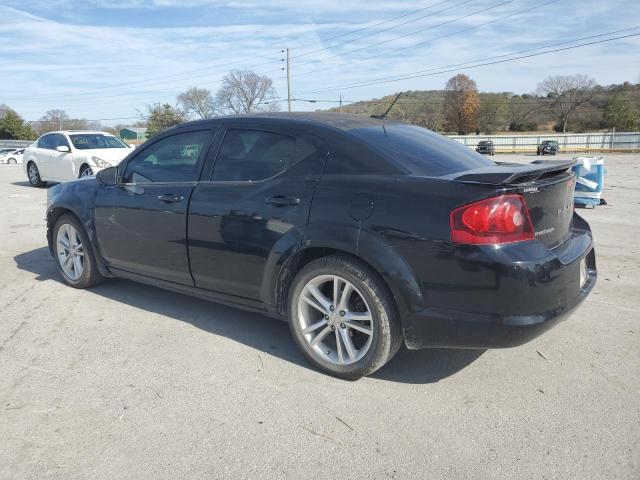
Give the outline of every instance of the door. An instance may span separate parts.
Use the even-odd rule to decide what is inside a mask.
[[[327,150],[323,142],[305,135],[243,128],[231,128],[226,131],[214,164],[211,181],[200,182],[194,192],[191,202],[188,225],[191,270],[197,287],[251,299],[263,300],[267,297],[261,290],[269,273],[269,267],[285,249],[300,243],[307,224],[312,197],[327,155]]]
[[[63,134],[55,133],[50,134],[51,137],[48,143],[50,145],[49,154],[46,158],[47,162],[46,167],[47,177],[54,180],[65,181],[77,178],[73,171],[72,155],[69,143]],[[67,152],[58,152],[56,147],[65,146],[70,150]]]
[[[186,229],[187,211],[191,194],[200,175],[203,159],[210,144],[212,135],[211,129],[173,134],[162,138],[145,147],[127,162],[117,186],[101,186],[97,194],[95,215],[97,236],[100,249],[110,267],[166,281],[193,286],[187,258]]]
[[[53,152],[56,142],[53,134],[48,134],[43,136],[38,140],[35,154],[37,160],[36,162],[41,178],[45,179],[49,178],[53,178],[50,173]]]

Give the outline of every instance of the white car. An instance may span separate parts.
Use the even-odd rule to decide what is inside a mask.
[[[7,150],[3,149],[0,152],[0,164],[13,164],[22,163],[23,159],[23,155],[24,149],[11,149]]]
[[[64,131],[50,132],[41,136],[34,144],[24,150],[23,161],[24,170],[32,186],[44,186],[48,181],[61,182],[94,175],[101,170],[118,164],[132,151],[133,146],[127,144],[117,137],[106,132],[98,131]]]

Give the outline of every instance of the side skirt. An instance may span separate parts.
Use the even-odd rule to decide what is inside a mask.
[[[109,270],[114,277],[121,278],[180,293],[221,304],[264,315],[284,321],[288,320],[274,309],[270,309],[261,302],[231,295],[214,292],[207,290],[178,284],[110,267]]]

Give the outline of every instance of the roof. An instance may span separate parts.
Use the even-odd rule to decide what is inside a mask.
[[[192,121],[182,125],[190,125],[206,123],[218,123],[227,120],[231,120],[235,122],[250,121],[256,119],[272,119],[276,121],[292,121],[296,123],[309,123],[331,127],[346,131],[358,128],[362,128],[382,125],[397,122],[374,119],[367,116],[334,112],[273,112],[271,113],[259,113],[243,115],[216,117],[209,119]]]
[[[147,129],[146,127],[124,127],[120,129],[120,131],[124,130],[128,130],[132,131],[136,133],[146,133]]]
[[[60,130],[56,131],[46,132],[46,134],[54,133],[75,134],[92,134],[113,135],[110,133],[105,131],[91,130]]]

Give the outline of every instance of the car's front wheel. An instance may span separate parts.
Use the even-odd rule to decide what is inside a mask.
[[[28,176],[30,184],[35,187],[41,187],[45,186],[47,182],[43,181],[40,176],[38,168],[34,162],[30,162],[27,169]]]
[[[346,255],[333,255],[310,262],[296,275],[290,295],[289,310],[290,328],[296,343],[310,363],[325,372],[344,379],[355,380],[376,371],[391,359],[397,352],[401,343],[401,333],[394,302],[386,287],[375,271],[356,259]]]
[[[9,158],[7,162],[9,164],[17,164],[17,163],[16,159],[12,158]]]
[[[53,233],[54,248],[59,269],[65,283],[76,288],[86,288],[94,285],[103,280],[97,268],[95,257],[88,237],[79,221],[73,215],[63,215],[56,222]]]
[[[79,178],[88,177],[93,176],[93,172],[90,166],[86,165],[84,165],[81,169],[79,174]]]

